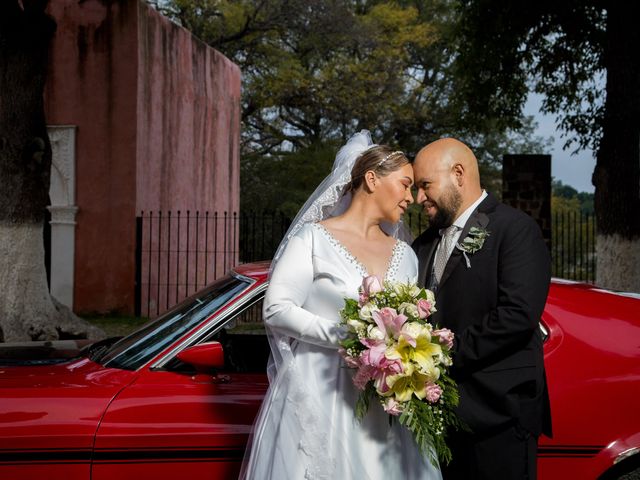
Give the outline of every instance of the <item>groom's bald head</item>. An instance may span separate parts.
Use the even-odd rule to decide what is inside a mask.
[[[422,205],[430,220],[441,226],[447,226],[474,202],[479,198],[482,193],[477,159],[469,147],[460,141],[452,138],[443,138],[427,145],[420,150],[413,164],[415,181],[418,192],[416,201]]]
[[[459,140],[452,138],[444,138],[435,141],[427,145],[420,150],[416,157],[415,163],[420,164],[425,163],[428,168],[452,168],[457,162],[464,168],[467,181],[477,183],[478,189],[480,185],[480,179],[477,159],[469,147]]]

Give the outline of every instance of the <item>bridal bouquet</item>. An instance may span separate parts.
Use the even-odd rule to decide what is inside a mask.
[[[386,282],[382,284],[376,276],[370,276],[363,279],[358,300],[347,298],[341,312],[342,322],[346,325],[347,335],[341,343],[340,353],[348,366],[356,370],[353,381],[357,388],[362,391],[356,405],[356,415],[360,420],[367,413],[371,398],[378,400],[389,415],[398,417],[400,424],[409,429],[422,452],[437,466],[437,460],[449,462],[452,456],[444,438],[447,427],[461,427],[454,410],[458,403],[458,394],[456,384],[447,374],[447,369],[452,363],[450,352],[453,344],[453,334],[450,330],[434,328],[426,319],[436,311],[434,293],[414,284]]]

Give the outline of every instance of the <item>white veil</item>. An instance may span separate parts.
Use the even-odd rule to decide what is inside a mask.
[[[343,213],[351,203],[351,192],[343,193],[345,187],[351,180],[351,172],[357,158],[368,149],[377,145],[372,142],[369,130],[362,130],[351,137],[340,149],[337,154],[330,174],[323,180],[301,208],[294,219],[278,247],[272,260],[270,272],[272,271],[289,241],[304,224],[320,221]],[[284,362],[292,359],[289,337],[285,337],[267,327],[271,351],[267,371],[270,383],[273,383],[276,374]]]
[[[331,172],[320,184],[301,208],[288,229],[273,258],[272,265],[278,260],[291,237],[306,223],[317,222],[333,216],[337,216],[345,211],[351,202],[351,192],[341,195],[345,187],[351,180],[351,171],[358,157],[367,150],[377,145],[372,142],[370,132],[366,130],[362,130],[351,137],[345,145],[341,147],[336,156]]]

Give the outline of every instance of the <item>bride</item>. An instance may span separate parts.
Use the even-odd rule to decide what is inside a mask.
[[[268,369],[270,386],[257,420],[240,478],[261,480],[312,479],[346,480],[351,479],[441,479],[440,471],[421,455],[410,434],[396,421],[391,425],[381,405],[374,401],[362,422],[355,419],[355,404],[359,394],[352,382],[352,371],[345,367],[337,350],[341,336],[339,311],[346,297],[356,298],[364,276],[377,275],[385,280],[416,281],[418,260],[408,244],[399,239],[401,216],[412,201],[413,171],[405,155],[386,146],[372,144],[369,132],[363,131],[353,136],[338,152],[331,174],[323,181],[298,214],[275,255],[264,305],[264,319],[270,334],[272,361]]]

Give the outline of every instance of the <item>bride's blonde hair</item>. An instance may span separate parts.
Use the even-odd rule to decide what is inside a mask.
[[[395,151],[390,147],[386,145],[378,145],[368,149],[359,156],[354,165],[351,171],[351,180],[345,187],[344,193],[357,191],[363,183],[366,172],[372,171],[379,176],[386,176],[407,164],[411,163],[402,151]]]

